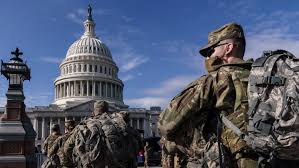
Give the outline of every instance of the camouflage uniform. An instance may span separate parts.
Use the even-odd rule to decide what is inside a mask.
[[[48,155],[49,157],[49,153],[48,152],[52,146],[55,140],[60,136],[61,136],[60,132],[53,131],[46,139],[44,142],[43,149],[43,153]],[[53,130],[54,129],[58,129],[59,131],[59,125],[55,124],[54,124],[51,129]]]
[[[189,156],[189,162],[187,167],[201,167],[205,166],[214,167],[219,167],[219,156],[215,149],[218,149],[217,143],[213,143],[217,134],[217,118],[219,114],[224,115],[228,118],[238,127],[246,133],[246,113],[248,109],[247,94],[247,85],[249,73],[251,68],[252,60],[244,61],[241,59],[229,64],[224,62],[219,58],[215,57],[206,60],[205,65],[209,73],[201,77],[190,84],[179,94],[174,99],[161,115],[158,124],[159,129],[161,134],[170,140],[174,140],[175,142],[184,146],[190,151]],[[257,167],[257,157],[253,154],[249,153],[244,153],[244,151],[250,151],[244,141],[234,134],[232,130],[225,128],[222,132],[222,142],[234,159],[232,163],[229,160],[229,164],[224,167]],[[209,49],[225,39],[240,38],[245,40],[241,26],[236,24],[228,24],[209,34],[209,44],[201,49],[200,52],[202,55],[206,55]],[[208,158],[204,156],[209,156],[215,155],[215,158]],[[206,149],[212,149],[208,155]]]
[[[182,168],[186,166],[186,162],[185,164],[186,158],[186,154],[185,154],[181,151],[180,150],[179,146],[173,142],[169,141],[167,141],[163,136],[160,141],[162,145],[162,154],[161,163],[163,168]]]
[[[56,154],[50,153],[52,147],[56,139],[58,139],[61,135],[59,131],[60,130],[59,125],[55,124],[54,124],[51,129],[53,131],[46,139],[43,146],[43,153],[46,154],[48,158],[45,160],[41,167],[44,168],[51,168],[58,167],[59,165],[59,160]]]
[[[63,150],[63,147],[66,141],[70,136],[72,132],[70,132],[74,129],[75,125],[75,122],[72,120],[70,120],[66,122],[65,127],[67,128],[67,132],[63,135],[57,138],[54,142],[52,146],[49,150],[49,152],[48,152],[50,156],[56,154],[58,155],[59,159],[59,163],[56,163],[60,165],[60,167],[70,167],[74,165],[67,165],[67,160],[65,154]]]
[[[76,127],[70,136],[66,141],[64,147],[64,151],[66,158],[66,163],[74,166],[68,166],[68,167],[91,168],[105,168],[105,166],[113,168],[137,168],[136,155],[142,144],[140,135],[137,131],[127,126],[126,114],[120,113],[108,114],[108,104],[103,101],[97,101],[94,106],[95,109],[93,113],[93,117],[83,121],[78,125]]]

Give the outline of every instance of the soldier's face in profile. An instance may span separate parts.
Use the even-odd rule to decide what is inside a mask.
[[[207,58],[209,59],[210,58],[219,57],[217,58],[222,58],[225,54],[225,48],[228,43],[226,43],[220,42],[220,43],[212,47],[211,48],[210,50]]]

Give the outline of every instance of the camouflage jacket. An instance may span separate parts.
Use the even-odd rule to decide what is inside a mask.
[[[52,147],[49,149],[48,154],[50,156],[55,155],[53,154],[57,154],[59,158],[60,162],[61,167],[62,166],[66,164],[65,162],[67,161],[66,157],[64,153],[63,148],[64,144],[69,137],[70,137],[71,133],[67,133],[57,138],[53,143]]]
[[[50,148],[51,148],[54,143],[54,141],[62,134],[50,134],[46,139],[43,146],[43,153],[48,154],[46,155],[50,156],[49,153]]]
[[[247,92],[247,88],[248,78],[251,67],[252,61],[246,61],[240,60],[232,64],[224,64],[218,59],[209,58],[206,62],[206,67],[208,71],[208,75],[203,76],[189,84],[183,91],[173,98],[169,105],[160,116],[158,127],[161,134],[163,136],[167,139],[183,145],[191,151],[191,155],[202,155],[205,147],[210,138],[214,136],[217,128],[217,114],[225,115],[237,126],[243,131],[246,129],[246,119],[245,115],[248,109]],[[231,151],[233,153],[243,148],[246,144],[230,130],[224,128],[222,135],[223,142]]]

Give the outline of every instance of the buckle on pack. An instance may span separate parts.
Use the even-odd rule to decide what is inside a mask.
[[[268,77],[264,77],[262,81],[263,84],[272,85],[284,85],[286,80],[286,78],[274,76],[266,76]]]

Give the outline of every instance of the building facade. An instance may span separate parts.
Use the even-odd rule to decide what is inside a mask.
[[[85,30],[82,36],[70,46],[66,54],[65,58],[60,65],[60,74],[54,82],[55,90],[54,102],[48,106],[37,106],[30,108],[26,108],[27,115],[30,119],[37,134],[36,139],[36,146],[40,149],[44,141],[50,133],[50,126],[55,123],[59,124],[61,127],[61,132],[64,132],[64,122],[71,119],[78,123],[85,118],[90,117],[93,110],[93,105],[96,100],[106,100],[109,104],[109,110],[115,112],[122,111],[126,111],[130,113],[130,125],[136,129],[140,130],[145,138],[157,135],[157,129],[156,124],[158,116],[162,109],[158,107],[154,107],[148,110],[144,108],[129,108],[123,101],[123,94],[124,84],[118,77],[118,73],[119,69],[112,57],[112,55],[109,49],[95,34],[95,23],[92,17],[91,8],[89,8],[87,20],[83,23]],[[0,112],[4,113],[4,108],[0,108]]]

